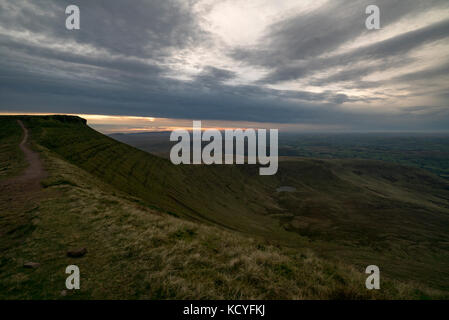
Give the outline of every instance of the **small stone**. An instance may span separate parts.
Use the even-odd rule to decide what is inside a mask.
[[[67,256],[69,257],[76,258],[82,257],[87,253],[87,249],[85,248],[80,248],[78,249],[70,250],[67,252]]]
[[[60,294],[61,296],[65,297],[67,294],[67,290],[62,290]]]
[[[40,265],[40,263],[34,262],[27,262],[26,264],[25,262],[23,266],[26,268],[30,268],[34,269],[39,267]]]

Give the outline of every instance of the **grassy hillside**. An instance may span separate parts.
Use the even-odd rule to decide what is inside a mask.
[[[28,123],[40,143],[74,164],[86,170],[123,191],[138,197],[155,208],[196,221],[207,222],[291,247],[315,247],[320,253],[329,257],[343,256],[346,261],[357,265],[381,264],[386,274],[402,279],[416,279],[440,288],[449,288],[449,209],[449,194],[447,182],[422,170],[378,161],[336,160],[322,160],[291,158],[283,158],[276,176],[259,176],[257,166],[174,166],[167,160],[156,157],[111,139],[70,118],[62,122],[53,118],[31,118]],[[295,193],[277,193],[275,188],[286,185],[296,187]]]
[[[2,235],[2,248],[0,263],[0,299],[220,299],[254,298],[259,299],[354,299],[433,298],[442,296],[437,292],[383,279],[381,291],[369,291],[364,288],[364,272],[339,263],[323,260],[307,249],[290,249],[273,246],[261,240],[253,239],[215,227],[186,221],[149,208],[139,199],[122,192],[85,171],[67,162],[45,147],[37,146],[49,175],[43,183],[44,188],[41,192],[41,200],[29,211],[31,228],[19,233],[15,230]],[[65,267],[70,264],[78,264],[81,274],[81,289],[77,291],[65,291]],[[85,246],[89,251],[84,257],[76,259],[67,257],[66,250]],[[24,269],[23,264],[29,261],[41,263],[38,269]],[[24,213],[14,209],[8,214],[20,216]]]
[[[30,118],[26,121],[38,143],[50,149],[62,157],[123,191],[140,198],[154,208],[196,221],[209,222],[230,229],[258,235],[270,235],[273,239],[291,242],[300,241],[300,237],[294,234],[286,233],[276,220],[267,216],[267,208],[277,208],[276,201],[266,194],[274,193],[276,181],[272,179],[260,180],[256,166],[245,167],[245,171],[235,166],[174,166],[169,160],[160,158],[121,143],[99,133],[78,121],[63,122],[50,117],[44,118]]]
[[[447,182],[423,170],[376,161],[360,160],[344,160],[316,161],[306,166],[302,160],[297,160],[303,164],[299,166],[294,161],[290,160],[283,163],[279,177],[285,184],[297,187],[297,192],[280,194],[278,199],[284,215],[280,218],[286,230],[299,233],[311,240],[311,245],[324,255],[331,257],[338,256],[351,264],[362,265],[370,261],[383,267],[385,272],[397,279],[414,279],[438,288],[449,290],[449,191]]]
[[[38,211],[48,218],[45,229],[41,231],[42,247],[34,247],[35,239],[11,253],[10,258],[26,254],[28,258],[40,257],[34,250],[44,250],[46,240],[61,254],[60,267],[68,261],[63,255],[64,248],[84,241],[88,247],[103,243],[98,250],[106,260],[93,260],[89,268],[107,269],[105,264],[116,271],[104,275],[113,278],[116,286],[124,285],[120,281],[138,282],[140,278],[130,279],[123,276],[128,271],[149,268],[144,278],[149,284],[139,294],[127,287],[132,297],[187,297],[330,298],[371,297],[363,287],[363,270],[368,264],[380,265],[382,277],[417,283],[401,286],[387,284],[379,294],[383,297],[426,297],[418,287],[425,286],[446,290],[449,286],[448,183],[422,170],[374,161],[353,161],[286,158],[281,161],[278,174],[273,177],[260,177],[257,166],[173,166],[170,162],[117,142],[91,129],[78,117],[26,117],[23,122],[32,130],[32,137],[43,151],[51,177],[44,184],[46,193],[65,192],[48,200],[48,207],[41,205]],[[114,258],[114,253],[127,246],[129,260]],[[105,294],[108,287],[95,275],[95,280],[105,290],[97,296],[120,297]],[[295,192],[275,192],[279,186],[290,186],[296,188]],[[155,293],[148,288],[171,279]],[[6,260],[1,263],[7,269],[19,263]],[[66,232],[73,235],[72,239],[56,240]],[[195,271],[202,268],[201,277],[210,280],[199,281]],[[303,264],[313,256],[311,265]],[[183,261],[192,263],[191,270]],[[46,296],[58,295],[53,291]],[[155,235],[156,241],[148,242]],[[68,216],[56,216],[61,212]],[[56,257],[53,253],[47,261]],[[261,261],[258,255],[266,255]],[[34,231],[32,237],[40,235]]]

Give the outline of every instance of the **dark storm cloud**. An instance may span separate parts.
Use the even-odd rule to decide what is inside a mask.
[[[31,44],[20,42],[5,37],[0,40],[0,45],[5,57],[9,56],[7,63],[0,63],[4,76],[0,80],[3,90],[14,92],[10,96],[17,98],[20,93],[29,95],[33,103],[27,101],[26,96],[15,101],[11,107],[26,107],[28,103],[39,109],[45,106],[36,102],[35,97],[40,96],[44,103],[59,102],[65,95],[68,99],[64,105],[68,112],[88,112],[95,106],[95,113],[111,113],[120,114],[124,112],[121,106],[126,105],[126,113],[182,118],[188,117],[237,120],[270,121],[274,120],[282,122],[295,119],[302,120],[317,118],[326,114],[323,110],[348,100],[346,95],[328,92],[320,93],[266,89],[255,86],[239,86],[225,85],[221,83],[236,77],[234,72],[210,66],[205,68],[193,81],[181,81],[160,77],[160,65],[128,60],[108,55],[98,57],[68,52],[61,52]],[[20,71],[16,65],[10,67],[12,61],[31,63],[38,61],[40,71],[36,72],[31,68]],[[86,69],[89,77],[78,78],[77,74]],[[41,81],[42,69],[50,71],[45,75],[45,81]],[[96,78],[108,79],[96,84]],[[85,40],[89,43],[93,37],[89,37]],[[277,110],[272,116],[268,116],[273,110]],[[48,32],[53,36],[58,32]],[[100,46],[105,42],[100,42],[96,47]],[[46,101],[44,95],[48,94]]]
[[[214,67],[210,66],[208,66],[203,70],[197,78],[197,80],[206,83],[210,83],[221,82],[233,79],[236,75],[235,72]]]
[[[301,60],[329,53],[343,44],[360,36],[366,35],[370,33],[365,27],[365,8],[369,5],[378,5],[382,14],[381,27],[385,27],[405,17],[412,19],[417,14],[440,5],[447,5],[447,0],[406,0],[333,0],[316,10],[300,14],[272,25],[264,39],[261,41],[262,45],[254,50],[236,50],[235,56],[241,59],[247,59],[254,63],[266,66],[278,66],[292,60]]]
[[[131,2],[119,0],[79,0],[75,1],[63,0],[37,0],[31,1],[25,0],[6,0],[4,4],[0,4],[0,19],[2,23],[12,29],[32,31],[42,33],[59,40],[74,39],[80,43],[90,44],[98,48],[103,48],[112,53],[142,57],[156,57],[168,54],[172,49],[186,47],[204,40],[208,35],[201,30],[191,10],[191,6],[194,1],[177,1],[171,0],[157,1],[135,0]],[[65,8],[71,4],[77,4],[81,12],[82,28],[76,32],[69,31],[65,27]]]
[[[111,71],[119,71],[127,73],[154,74],[162,71],[161,67],[155,64],[149,64],[137,61],[133,61],[120,56],[116,57],[105,55],[101,57],[97,57],[86,55],[77,54],[72,52],[61,52],[53,50],[49,48],[41,47],[20,42],[5,38],[0,39],[0,47],[4,56],[11,55],[11,59],[15,59],[15,56],[20,53],[27,55],[30,57],[41,58],[46,60],[50,67],[60,63],[66,63],[81,66],[85,68],[90,67],[102,68],[102,69]],[[59,68],[64,67],[61,64]]]
[[[380,81],[360,81],[355,84],[350,85],[347,87],[368,88],[379,88],[386,85],[393,84],[398,84],[404,87],[410,87],[411,90],[415,90],[411,95],[420,95],[423,91],[429,94],[429,89],[431,94],[444,96],[445,95],[449,95],[449,92],[446,86],[441,87],[440,84],[449,84],[449,60],[448,62],[437,67],[429,68],[419,71],[406,73],[402,75],[393,77],[391,79]],[[344,81],[342,78],[335,81]],[[326,82],[332,80],[334,79],[326,79]],[[325,81],[320,81],[321,85]],[[360,74],[355,75],[359,78]],[[418,87],[418,92],[415,92]]]
[[[26,70],[19,70],[13,66],[0,63],[4,76],[0,78],[0,89],[5,100],[9,97],[9,106],[17,108],[29,106],[30,111],[48,110],[54,105],[52,112],[57,112],[63,97],[69,97],[64,103],[64,111],[72,113],[85,113],[95,108],[95,113],[122,114],[124,106],[128,115],[143,115],[161,117],[185,118],[263,121],[277,121],[281,122],[298,121],[309,121],[318,122],[320,118],[324,118],[330,109],[346,100],[347,96],[330,92],[314,93],[303,91],[296,91],[265,89],[257,86],[235,86],[225,85],[218,81],[212,82],[200,77],[194,81],[186,82],[166,78],[160,79],[122,75],[114,81],[97,84],[95,79],[76,78],[76,70],[65,69],[65,76],[47,75],[43,82],[40,71],[36,73]]]
[[[320,59],[315,62],[315,67],[294,68],[288,71],[287,75],[304,76],[322,69],[338,66],[344,66],[348,68],[330,76],[313,81],[314,85],[322,85],[339,82],[348,81],[360,81],[362,77],[370,74],[376,72],[404,66],[411,63],[414,59],[406,55],[409,51],[426,44],[445,38],[449,38],[449,19],[441,22],[383,41],[343,54],[327,59]],[[438,76],[445,72],[442,70],[447,70],[447,62],[442,61],[446,64],[441,67],[415,72],[392,78],[389,82],[404,82]],[[285,79],[282,70],[278,70],[266,78],[264,81]],[[367,66],[352,68],[348,67],[353,63],[367,61]],[[369,61],[379,61],[381,58],[381,64],[369,65]],[[373,85],[378,87],[386,82],[379,83]],[[367,84],[364,88],[370,87]]]
[[[402,18],[411,16],[448,1],[401,1],[331,1],[316,10],[281,21],[271,26],[261,46],[230,51],[238,64],[262,66],[269,73],[260,83],[246,84],[233,84],[238,75],[236,71],[218,66],[203,64],[200,71],[189,80],[170,78],[166,74],[176,74],[177,70],[168,68],[173,59],[181,59],[177,52],[199,48],[213,48],[215,44],[213,36],[201,28],[200,19],[192,8],[196,1],[151,1],[137,0],[130,2],[118,0],[100,1],[67,1],[55,0],[35,1],[0,1],[0,109],[7,111],[23,111],[108,114],[197,119],[238,120],[268,122],[340,125],[350,128],[396,128],[412,126],[449,128],[445,106],[436,106],[424,115],[417,116],[418,109],[410,108],[387,116],[379,111],[362,108],[352,111],[344,107],[345,103],[360,104],[372,103],[380,98],[372,96],[354,97],[336,90],[326,89],[327,84],[348,82],[347,87],[374,88],[380,83],[360,80],[365,76],[377,71],[405,65],[413,60],[408,54],[411,50],[449,36],[449,20],[431,25],[337,55],[322,57],[367,32],[364,26],[366,4],[378,4],[383,12],[382,25],[386,26]],[[324,87],[319,91],[273,89],[265,85],[310,76],[309,84]],[[65,29],[65,6],[75,3],[81,8],[81,31],[69,31]],[[422,78],[442,76],[441,70],[426,70],[396,77],[395,81],[414,82]],[[319,71],[325,72],[331,68],[344,68],[341,72],[314,79],[314,74]],[[363,64],[373,60],[382,60],[382,65]]]
[[[410,82],[411,81],[428,81],[433,78],[438,77],[444,76],[449,77],[449,62],[446,63],[439,66],[415,72],[407,73],[403,75],[392,78],[392,81]]]
[[[383,41],[355,49],[349,52],[328,57],[313,58],[299,61],[299,66],[294,66],[290,65],[286,62],[276,64],[274,70],[262,81],[270,83],[289,80],[293,80],[310,75],[312,73],[322,70],[326,70],[332,67],[346,67],[356,63],[365,61],[368,63],[382,58],[382,66],[376,66],[376,71],[384,70],[402,63],[408,52],[421,46],[445,38],[449,38],[449,19],[417,30],[411,31]],[[362,76],[375,71],[369,68],[359,68],[360,75],[355,74],[353,70],[352,76]]]

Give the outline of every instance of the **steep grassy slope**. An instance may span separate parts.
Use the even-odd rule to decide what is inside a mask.
[[[237,298],[280,299],[352,299],[433,298],[444,297],[437,292],[382,279],[382,291],[369,291],[365,289],[363,269],[357,270],[342,264],[319,259],[308,249],[291,249],[275,247],[259,239],[252,239],[221,228],[186,221],[151,209],[140,199],[121,192],[82,169],[70,164],[42,146],[34,146],[39,150],[49,177],[42,183],[45,188],[42,192],[40,202],[29,212],[32,228],[18,235],[14,232],[1,235],[2,247],[0,263],[0,299],[127,299],[131,298],[148,299],[233,299]],[[81,274],[81,289],[76,291],[65,291],[65,267],[71,264],[79,266]],[[83,257],[77,259],[66,257],[67,249],[86,247],[89,252]],[[25,269],[22,264],[29,261],[41,263],[38,269]],[[23,213],[12,208],[8,215],[22,215]],[[4,217],[5,212],[1,212],[0,218]]]
[[[140,198],[155,208],[160,209],[178,216],[187,217],[194,221],[210,222],[230,229],[258,235],[269,235],[276,240],[282,240],[292,243],[301,241],[299,236],[285,232],[278,221],[260,213],[266,213],[267,208],[278,206],[272,197],[267,197],[275,188],[275,180],[263,181],[252,177],[258,177],[257,166],[245,168],[244,172],[236,166],[173,166],[169,160],[157,157],[116,141],[95,131],[76,119],[65,117],[63,122],[52,117],[38,118],[32,117],[25,120],[39,143],[55,152],[70,162],[84,169],[121,190]]]
[[[447,182],[422,170],[375,161],[323,160],[286,158],[281,161],[278,175],[270,177],[259,177],[257,166],[173,166],[168,160],[164,160],[115,141],[87,127],[81,119],[70,117],[33,117],[24,119],[37,142],[71,163],[85,170],[99,179],[132,196],[142,199],[142,203],[154,209],[191,220],[219,226],[261,239],[265,242],[289,248],[294,251],[306,247],[329,259],[340,259],[361,269],[371,264],[379,265],[383,275],[406,281],[413,280],[435,288],[449,289],[449,194]],[[278,186],[291,186],[296,188],[295,192],[275,192]]]

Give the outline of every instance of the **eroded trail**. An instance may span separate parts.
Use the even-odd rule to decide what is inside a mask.
[[[29,135],[28,130],[20,119],[18,122],[24,132],[23,138],[19,146],[25,156],[25,159],[28,164],[27,168],[18,176],[7,179],[1,183],[2,190],[3,192],[14,191],[18,191],[24,193],[37,190],[41,188],[40,181],[46,177],[46,173],[44,169],[41,161],[39,157],[38,153],[30,149],[28,141]]]
[[[29,144],[29,135],[28,130],[19,119],[18,123],[22,128],[24,134],[23,138],[19,146],[24,154],[28,167],[19,175],[0,182],[0,237],[8,235],[10,239],[21,239],[24,235],[24,230],[27,230],[38,208],[38,204],[42,196],[42,190],[41,182],[47,175],[38,153],[30,149]],[[7,246],[8,241],[2,241],[4,245],[0,245],[0,251]]]
[[[19,125],[21,126],[24,132],[24,136],[20,145],[21,150],[23,151],[26,159],[29,165],[25,170],[22,175],[17,178],[18,182],[27,183],[28,188],[35,189],[40,189],[40,182],[46,175],[41,161],[38,154],[30,149],[28,145],[28,129],[23,125],[22,121],[18,120]]]

